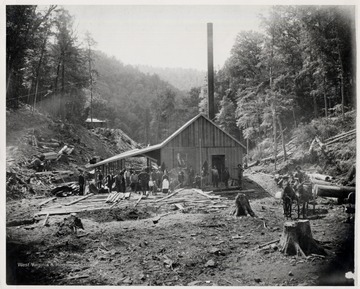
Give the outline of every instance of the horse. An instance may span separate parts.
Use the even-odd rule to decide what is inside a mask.
[[[294,185],[296,196],[297,194],[297,197],[298,219],[302,215],[303,219],[307,217],[308,208],[309,206],[309,202],[313,197],[312,191],[312,187],[311,183],[307,183],[303,182],[304,183],[299,183]]]
[[[292,206],[294,201],[298,201],[298,198],[294,190],[291,186],[289,182],[285,186],[282,198],[283,202],[284,217],[291,218],[292,214]]]

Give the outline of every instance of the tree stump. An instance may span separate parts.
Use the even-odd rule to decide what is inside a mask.
[[[280,241],[279,248],[280,246],[280,251],[288,255],[296,255],[305,257],[311,254],[326,255],[325,251],[322,247],[318,245],[316,241],[313,239],[309,220],[299,220],[297,221],[293,221],[285,222],[283,232]]]
[[[255,217],[256,216],[251,207],[249,203],[249,201],[245,194],[241,194],[239,193],[235,199],[235,201],[236,211],[233,213],[236,213],[236,217],[243,216],[247,216],[247,214],[248,214],[253,217]]]

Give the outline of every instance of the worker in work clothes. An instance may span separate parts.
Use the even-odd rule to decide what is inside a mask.
[[[79,186],[79,195],[84,195],[85,179],[85,178],[82,172],[80,172],[78,180]]]
[[[132,191],[136,193],[138,188],[138,175],[135,170],[131,173],[130,180],[130,186]]]
[[[228,188],[228,184],[230,176],[228,169],[229,168],[225,168],[224,172],[223,173],[223,179],[225,186],[225,188]]]
[[[147,195],[147,193],[149,182],[150,177],[148,173],[144,170],[140,173],[138,177],[139,177],[139,181],[142,191],[142,193],[143,195]]]
[[[125,193],[126,191],[126,181],[124,176],[124,172],[122,172],[124,171],[120,172],[120,181],[121,179],[120,186],[120,192]]]
[[[242,184],[243,172],[243,168],[241,164],[238,164],[238,168],[237,166],[238,172],[238,184],[240,188],[241,190],[242,188]]]
[[[98,172],[98,181],[97,186],[98,184],[98,189],[101,189],[102,187],[103,177],[103,175],[100,169]]]
[[[195,176],[193,185],[194,185],[195,188],[197,188],[201,189],[201,177],[199,173],[198,172]]]
[[[182,171],[180,171],[178,175],[178,180],[180,184],[180,188],[182,188],[184,184],[185,178],[184,172]]]
[[[125,174],[124,172],[124,176],[126,181],[126,187],[130,186],[131,182],[130,184],[130,178],[131,174],[129,169],[126,169]]]
[[[193,185],[195,177],[195,172],[192,166],[190,166],[189,173],[189,186],[191,187]]]
[[[291,185],[291,182],[288,175],[283,177],[285,183],[284,185],[284,189],[282,197],[283,203],[284,216],[287,217],[291,218],[292,212],[292,205],[293,201],[297,199],[297,197]]]
[[[169,190],[169,186],[170,184],[168,178],[168,176],[166,175],[164,175],[162,183],[162,191],[164,194],[168,194]]]
[[[213,187],[217,187],[216,188],[218,187],[219,177],[219,173],[216,167],[215,165],[211,171],[212,175],[212,179]]]

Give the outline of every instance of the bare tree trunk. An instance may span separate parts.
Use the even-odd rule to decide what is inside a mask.
[[[292,110],[294,122],[294,126],[296,129],[297,125],[295,113],[294,107]]]
[[[313,100],[314,114],[314,118],[317,118],[318,116],[318,108],[317,104],[316,95],[317,94],[313,93]],[[313,86],[311,84],[311,90]]]
[[[338,59],[340,67],[340,80],[341,98],[341,105],[342,115],[344,118],[344,108],[345,104],[344,89],[344,71],[342,59],[341,55],[340,44],[339,34],[338,30],[336,30],[337,34],[337,49]]]
[[[273,117],[273,126],[274,148],[274,164],[275,172],[277,169],[277,133],[276,116],[276,111],[274,107],[273,108],[273,113],[272,111]]]
[[[280,131],[282,142],[283,151],[284,155],[284,159],[285,161],[287,160],[287,156],[285,144],[283,129],[282,128],[282,124],[279,116],[277,116],[278,121],[279,125]]]
[[[324,75],[324,81],[323,79],[324,83],[323,85],[324,87],[324,98],[325,114],[326,119],[328,116],[328,106],[327,102],[326,87],[326,79]]]
[[[273,82],[273,61],[274,53],[273,49],[274,45],[274,31],[272,30],[271,50],[270,67],[270,78],[269,76],[270,88],[272,94],[274,94],[270,97],[273,97],[272,102],[272,108],[273,128],[274,148],[274,164],[275,172],[277,169],[277,136],[276,117],[276,94],[274,93]]]
[[[31,82],[28,92],[27,103],[30,104],[31,102],[31,97],[32,83],[32,79]]]
[[[40,70],[42,63],[42,61],[45,51],[47,39],[47,35],[46,33],[44,41],[42,46],[41,53],[39,61],[36,72],[36,79],[35,92],[33,106],[33,112],[35,109],[35,105],[36,105],[38,89],[40,78]]]
[[[62,80],[61,93],[60,110],[60,116],[63,120],[65,116],[64,114],[65,110],[64,109],[65,101],[64,103],[65,91],[65,58],[64,54],[63,52],[62,67]]]

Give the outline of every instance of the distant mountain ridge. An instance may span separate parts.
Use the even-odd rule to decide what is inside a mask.
[[[204,82],[206,75],[206,71],[200,71],[195,69],[175,68],[168,68],[154,67],[146,65],[133,65],[143,73],[152,74],[157,74],[162,80],[166,81],[172,85],[180,90],[184,91],[188,91],[192,88],[202,86]]]

